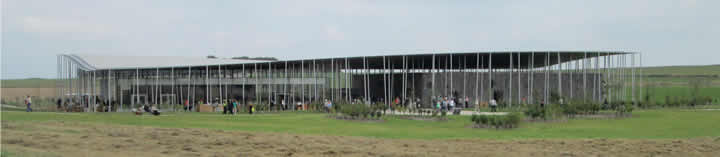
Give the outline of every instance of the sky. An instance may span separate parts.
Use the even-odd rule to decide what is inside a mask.
[[[74,53],[122,56],[192,56],[201,57],[212,55],[223,57],[240,56],[269,56],[284,59],[444,52],[536,50],[585,50],[602,51],[613,50],[642,52],[644,66],[720,64],[719,42],[720,34],[720,0],[614,0],[592,1],[564,0],[433,1],[411,0],[384,1],[364,0],[315,0],[289,1],[265,0],[259,1],[229,0],[225,1],[169,0],[1,0],[2,15],[1,36],[1,79],[36,78],[56,78],[56,55],[63,53]]]

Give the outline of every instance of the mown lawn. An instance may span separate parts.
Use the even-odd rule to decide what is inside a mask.
[[[40,112],[29,113],[23,112],[2,112],[2,120],[23,123],[50,122],[61,121],[68,122],[91,123],[109,125],[125,125],[182,128],[208,128],[213,129],[270,132],[280,132],[321,135],[359,136],[385,138],[426,139],[467,138],[500,139],[555,138],[627,138],[631,139],[644,138],[672,138],[715,137],[720,136],[720,110],[695,110],[662,109],[658,110],[645,110],[633,112],[633,118],[618,119],[572,120],[565,122],[541,123],[523,123],[521,128],[509,130],[479,129],[473,129],[468,127],[471,123],[468,116],[450,116],[451,121],[443,122],[436,122],[420,121],[386,118],[386,122],[363,122],[339,120],[328,118],[326,114],[310,113],[275,113],[271,114],[226,116],[222,115],[205,113],[171,113],[164,116],[135,116],[128,113],[62,113]]]

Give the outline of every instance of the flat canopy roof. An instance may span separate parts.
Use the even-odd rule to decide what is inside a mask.
[[[225,59],[219,58],[215,59],[211,59],[203,57],[191,57],[169,56],[106,56],[82,54],[70,54],[69,56],[78,58],[85,62],[90,69],[100,70],[109,69],[134,69],[138,68],[142,69],[151,68],[189,67],[212,65],[248,64],[249,63],[264,63],[269,61],[248,60],[240,59]]]
[[[404,57],[410,68],[423,68],[430,69],[434,59],[436,68],[451,68],[455,69],[462,68],[488,68],[491,64],[493,68],[510,68],[511,61],[514,68],[540,67],[577,60],[588,58],[626,54],[632,54],[637,52],[610,51],[501,51],[499,52],[462,52],[440,53],[404,54],[368,56],[339,57],[293,60],[265,61],[238,59],[211,59],[203,57],[154,56],[106,56],[82,54],[66,54],[65,56],[82,64],[81,66],[86,70],[127,69],[153,69],[158,68],[163,69],[170,68],[215,66],[220,65],[226,66],[230,68],[243,65],[252,67],[257,66],[267,68],[269,64],[274,68],[280,68],[284,67],[286,63],[290,66],[298,67],[302,65],[307,66],[313,62],[326,64],[332,62],[344,64],[346,59],[350,69],[363,69],[365,61],[370,69],[380,69],[386,66],[389,68],[402,68]],[[549,58],[549,63],[544,62]],[[383,60],[387,61],[384,65]]]

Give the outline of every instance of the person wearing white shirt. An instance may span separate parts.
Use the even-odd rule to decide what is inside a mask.
[[[455,100],[454,99],[450,99],[449,106],[449,110],[450,110],[454,109],[455,105]]]
[[[497,104],[496,100],[495,99],[491,99],[490,103],[491,111],[492,112],[496,112]]]

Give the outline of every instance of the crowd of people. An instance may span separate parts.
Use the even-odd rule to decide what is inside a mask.
[[[258,105],[251,103],[241,102],[241,100],[233,99],[220,100],[219,98],[216,98],[208,104],[214,108],[221,109],[223,114],[237,114],[242,111],[252,114],[256,112]],[[453,111],[465,108],[471,108],[471,103],[469,97],[459,98],[444,96],[431,97],[431,102],[428,106],[433,109],[448,111]],[[263,111],[268,110],[308,110],[308,102],[295,101],[297,103],[290,105],[285,99],[281,99],[278,104],[275,100],[268,101],[267,105],[261,105]],[[404,98],[396,97],[390,101],[389,100],[388,109],[393,111],[400,107],[405,108],[421,108],[425,107],[420,98]],[[182,110],[187,112],[198,111],[196,108],[201,104],[206,104],[205,99],[200,99],[197,103],[193,103],[188,99],[182,100]],[[136,109],[132,109],[134,113],[139,114],[143,111],[150,113],[154,115],[159,115],[160,111],[156,105],[143,105]],[[330,112],[333,107],[337,107],[333,102],[327,99],[323,99],[317,109],[321,109],[326,112]],[[377,99],[377,101],[365,102],[363,97],[358,97],[349,102],[353,104],[374,104],[384,102],[386,101],[381,98]],[[71,105],[69,100],[64,101],[58,98],[57,102],[57,106],[59,110],[66,108]],[[496,100],[492,99],[487,104],[493,113],[497,111],[498,104]],[[28,95],[25,100],[27,107],[26,112],[32,112],[32,101],[30,96]],[[106,106],[105,109],[110,110],[111,106],[103,103],[106,103],[103,101],[99,101],[100,106]],[[474,106],[479,104],[475,101]],[[87,109],[89,106],[85,106]]]

